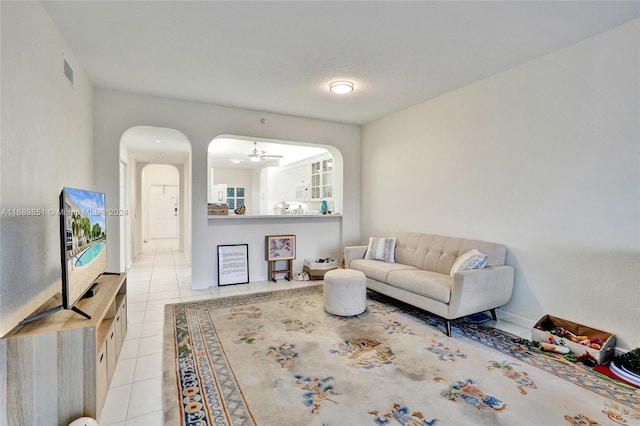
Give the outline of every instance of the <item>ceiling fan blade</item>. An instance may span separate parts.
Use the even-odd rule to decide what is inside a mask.
[[[249,154],[247,154],[248,157],[262,159],[262,158],[266,159],[270,159],[283,158],[283,156],[281,155],[270,155],[266,154],[266,151],[258,149],[257,144],[257,142],[254,142],[254,147],[253,151]]]

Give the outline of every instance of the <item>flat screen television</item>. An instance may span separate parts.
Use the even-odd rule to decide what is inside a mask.
[[[105,194],[86,190],[64,187],[59,198],[60,228],[60,237],[62,296],[62,304],[23,320],[20,324],[24,324],[63,309],[70,309],[90,319],[89,315],[79,309],[75,305],[92,287],[99,276],[107,269],[107,247]]]

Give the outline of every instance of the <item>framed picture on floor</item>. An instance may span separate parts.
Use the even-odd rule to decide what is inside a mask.
[[[234,284],[243,284],[249,282],[248,255],[248,244],[237,244],[233,245],[217,245],[218,265],[218,286]]]
[[[265,236],[265,257],[267,261],[290,260],[296,258],[296,235],[271,235],[269,236]]]

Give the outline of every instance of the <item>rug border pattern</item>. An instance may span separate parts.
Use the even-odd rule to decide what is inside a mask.
[[[176,340],[179,326],[178,315],[184,315],[192,325],[191,330],[198,330],[191,343],[193,352],[204,357],[197,366],[198,373],[207,379],[203,390],[209,402],[217,400],[208,420],[185,424],[216,425],[256,424],[253,416],[236,381],[232,370],[220,345],[216,344],[217,334],[215,327],[208,318],[208,310],[276,300],[290,297],[303,296],[322,293],[322,283],[313,286],[271,291],[165,305],[165,340],[163,370],[163,395],[165,424],[183,424],[168,407],[174,406],[181,391],[179,387],[180,373],[175,370],[175,361],[179,351],[173,344]],[[557,357],[542,354],[519,342],[523,340],[506,332],[479,324],[456,321],[452,328],[452,337],[493,350],[530,365],[634,410],[640,411],[640,393],[613,381],[604,379],[580,365],[560,361]],[[444,327],[444,320],[420,309],[375,292],[368,291],[368,300],[390,305],[402,312],[442,331]],[[233,402],[233,410],[239,410],[237,419],[250,419],[249,423],[233,421],[235,415],[227,410],[228,402]],[[185,399],[181,398],[181,420],[186,420]],[[174,360],[174,372],[170,367],[171,356]],[[199,315],[204,315],[208,321],[200,321]],[[212,371],[209,362],[217,365]],[[173,336],[173,342],[167,342],[169,336]],[[209,329],[203,331],[202,324]],[[216,337],[207,339],[207,335]]]

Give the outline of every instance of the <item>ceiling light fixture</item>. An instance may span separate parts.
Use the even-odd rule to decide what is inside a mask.
[[[251,162],[259,162],[261,161],[261,157],[251,156],[249,157]]]
[[[159,139],[155,139],[154,142],[157,143],[163,143],[163,141]]]
[[[329,84],[330,90],[332,93],[339,94],[347,94],[353,91],[354,89],[354,85],[352,82],[348,81],[334,81]]]

